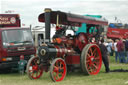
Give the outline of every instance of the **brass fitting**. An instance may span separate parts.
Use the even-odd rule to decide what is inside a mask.
[[[49,8],[45,8],[44,11],[46,12],[50,12],[53,11]]]
[[[43,57],[46,53],[46,50],[45,49],[41,49],[40,53]]]

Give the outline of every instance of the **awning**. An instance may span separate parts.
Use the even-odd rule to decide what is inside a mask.
[[[57,15],[59,15],[59,24],[68,25],[70,23],[72,25],[78,26],[80,24],[84,23],[88,24],[101,25],[108,25],[108,21],[104,19],[96,18],[88,16],[79,15],[70,13],[67,13],[59,11],[51,11],[50,14],[51,12],[50,16],[51,14],[51,22],[52,24],[56,24],[57,19]],[[45,16],[44,18],[45,14],[46,13],[41,13],[43,14],[40,14],[38,18],[39,22],[45,22]]]

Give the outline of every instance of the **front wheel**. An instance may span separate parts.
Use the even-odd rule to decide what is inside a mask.
[[[50,68],[50,74],[51,78],[54,82],[58,82],[63,80],[65,78],[67,70],[66,68],[66,64],[64,60],[61,58],[57,58],[53,60],[51,65]]]
[[[40,78],[43,72],[43,70],[41,66],[39,57],[32,56],[34,57],[30,58],[29,62],[28,60],[27,69],[27,74],[30,79],[36,79]]]

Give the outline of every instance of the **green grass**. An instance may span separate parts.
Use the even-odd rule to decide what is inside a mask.
[[[83,73],[79,72],[68,73],[66,77],[63,81],[59,82],[56,82],[56,83],[51,80],[50,77],[49,73],[43,73],[43,75],[40,79],[34,80],[30,80],[26,74],[25,75],[21,75],[17,73],[4,74],[0,74],[0,85],[128,85],[128,72],[115,72],[105,73],[104,65],[103,64],[100,72],[98,75],[90,76],[85,76]],[[111,56],[110,63],[110,69],[113,70],[118,69],[122,69],[120,68],[128,70],[128,64],[124,64],[116,63],[115,64],[114,57]]]

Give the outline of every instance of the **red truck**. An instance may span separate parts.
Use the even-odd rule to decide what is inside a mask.
[[[109,26],[107,33],[107,37],[113,39],[117,39],[121,37],[124,39],[128,38],[128,29],[121,28],[123,29],[119,28],[110,28]]]
[[[0,69],[7,69],[12,68],[18,66],[18,61],[20,60],[20,56],[24,56],[25,61],[26,60],[30,60],[28,59],[36,53],[36,51],[34,45],[34,44],[31,31],[29,28],[22,28],[20,25],[20,18],[18,14],[0,14]]]
[[[109,38],[114,39],[112,40],[119,39],[121,37],[124,39],[128,38],[128,24],[118,23],[110,23],[108,28],[107,31],[107,38]]]

